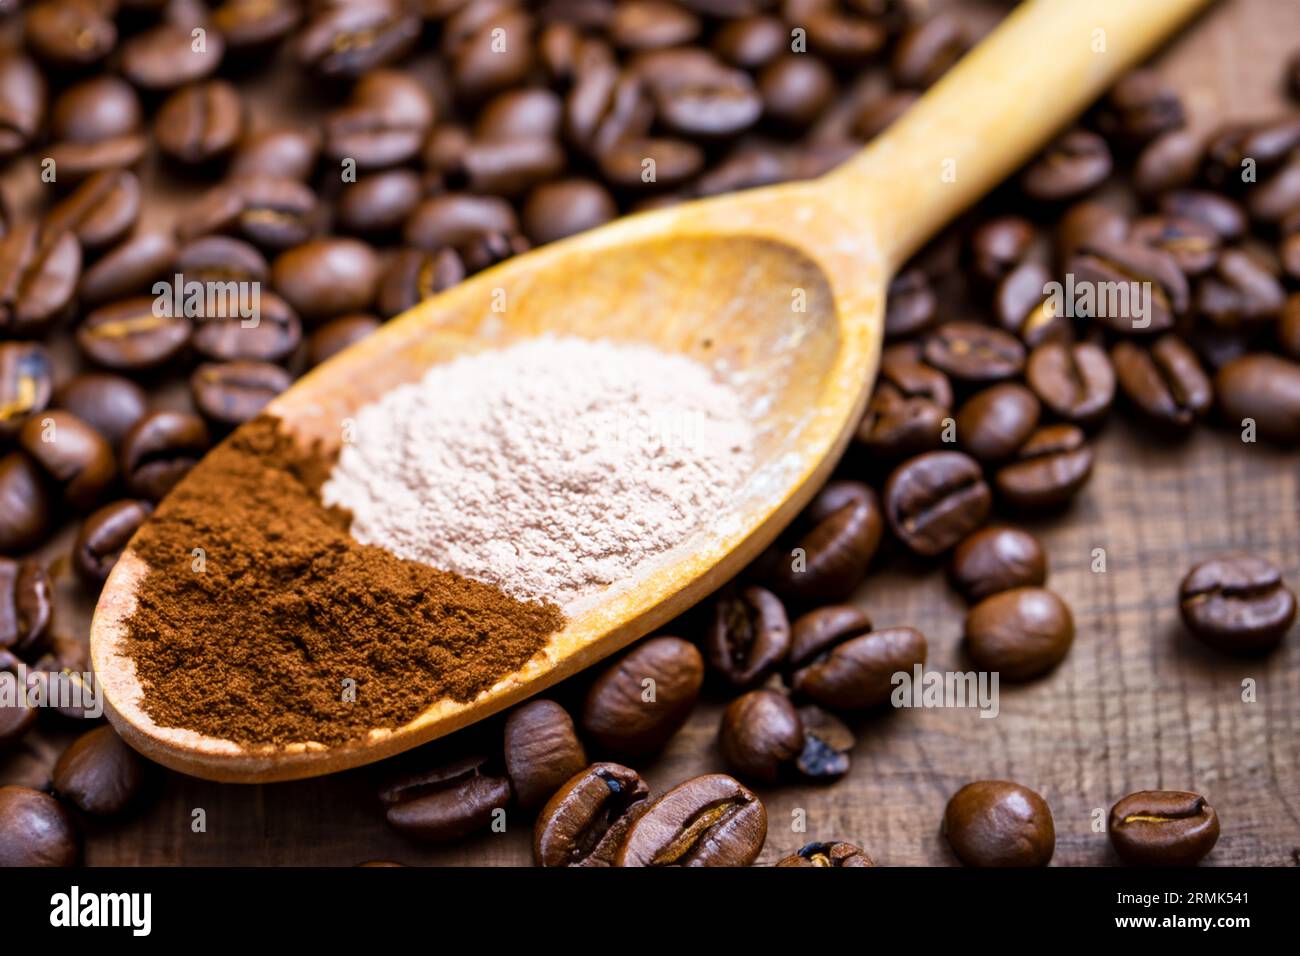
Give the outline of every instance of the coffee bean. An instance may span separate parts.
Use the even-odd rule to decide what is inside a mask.
[[[174,259],[178,247],[169,232],[146,231],[125,239],[104,253],[82,273],[78,290],[82,306],[93,307],[139,294],[150,289],[154,281],[164,276]]]
[[[790,627],[784,606],[776,595],[760,587],[751,586],[726,592],[714,602],[713,617],[705,637],[704,648],[709,664],[733,687],[752,687],[764,681],[786,659],[790,644]]]
[[[76,330],[77,344],[84,355],[99,366],[118,371],[142,371],[166,365],[180,355],[189,343],[191,334],[191,322],[183,316],[159,315],[155,313],[156,299],[144,295],[100,307],[91,312]]]
[[[451,172],[457,182],[463,182],[472,192],[493,194],[512,198],[519,196],[542,182],[553,178],[564,170],[566,160],[563,150],[555,140],[531,138],[506,141],[472,142],[462,154]]]
[[[452,85],[458,96],[465,101],[475,101],[520,83],[525,79],[533,64],[533,49],[527,38],[533,33],[533,19],[528,13],[506,5],[488,21],[450,47]],[[521,38],[503,46],[498,41],[499,36]],[[455,31],[448,29],[444,33],[444,46]]]
[[[1032,510],[1047,509],[1064,505],[1074,497],[1091,476],[1093,455],[1080,429],[1068,423],[1041,427],[1022,446],[1015,459],[999,468],[994,477],[994,484],[1001,499],[1013,509]]]
[[[1141,196],[1155,196],[1167,191],[1188,188],[1196,181],[1204,155],[1204,146],[1201,136],[1190,131],[1179,129],[1162,134],[1145,146],[1136,158],[1132,174],[1134,188]]]
[[[118,33],[109,8],[95,0],[48,0],[32,7],[26,17],[26,42],[31,51],[51,66],[76,69],[102,61],[115,47]]]
[[[1042,586],[1047,576],[1047,556],[1040,542],[1031,533],[1015,528],[999,526],[986,528],[976,532],[961,542],[954,550],[949,570],[951,581],[969,602],[977,602],[996,593],[1022,587]]]
[[[699,35],[701,30],[699,18],[689,11],[663,0],[628,0],[617,5],[608,23],[609,38],[618,47],[631,51],[663,48],[692,43]]]
[[[287,358],[297,349],[302,337],[301,323],[296,312],[281,297],[269,292],[261,292],[257,299],[242,305],[232,297],[224,298],[218,303],[215,313],[197,316],[192,341],[196,352],[205,357],[219,361],[239,361],[280,362]]]
[[[611,195],[603,186],[594,180],[571,178],[543,184],[533,189],[523,207],[522,218],[524,232],[534,244],[542,244],[564,238],[608,222],[617,216],[617,208]]]
[[[1010,457],[1024,442],[1037,426],[1040,413],[1040,404],[1034,393],[1019,383],[1005,382],[990,387],[975,394],[961,407],[956,416],[957,436],[964,450],[981,463],[994,463]]]
[[[347,104],[326,117],[324,125],[324,153],[336,161],[353,160],[359,169],[382,169],[406,162],[417,155],[435,119],[434,102],[425,87],[412,76],[399,70],[383,69],[366,74],[356,85]]]
[[[436,252],[444,247],[462,247],[485,234],[494,232],[513,233],[518,232],[518,222],[511,206],[501,198],[450,193],[425,199],[414,211],[405,226],[404,235],[407,244],[431,252]]]
[[[30,416],[45,409],[51,400],[53,370],[50,356],[46,348],[38,343],[18,342],[0,342],[0,439],[13,438]]]
[[[1159,198],[1158,211],[1163,215],[1200,222],[1214,229],[1223,241],[1230,242],[1240,239],[1248,229],[1247,215],[1238,203],[1223,195],[1203,190],[1183,189],[1166,192]]]
[[[647,190],[652,188],[677,186],[699,173],[704,166],[705,156],[702,150],[694,144],[681,139],[644,137],[621,140],[604,151],[598,160],[601,173],[610,184],[618,188]]]
[[[35,64],[26,57],[10,51],[0,54],[0,158],[7,158],[16,154],[28,146],[41,126],[46,112],[47,88],[45,79]]]
[[[228,175],[237,180],[247,176],[273,176],[304,181],[310,178],[316,165],[321,146],[321,134],[316,128],[274,127],[245,136],[237,146],[228,168]],[[263,0],[249,0],[249,2],[263,2]]]
[[[81,810],[95,816],[112,816],[121,813],[136,799],[142,786],[144,774],[144,763],[134,750],[125,743],[111,727],[103,726],[82,735],[65,750],[55,765],[52,774],[52,785],[56,794]]]
[[[231,151],[243,133],[245,122],[245,110],[237,89],[226,81],[216,80],[198,83],[176,91],[162,104],[154,120],[155,139],[161,151],[171,158],[188,165],[207,163]]]
[[[1059,418],[1086,427],[1096,426],[1108,413],[1114,398],[1116,383],[1115,372],[1104,350],[1092,343],[1084,342],[1069,344],[1051,342],[1040,345],[1031,352],[1026,367],[1026,381],[1042,403]]]
[[[408,53],[418,38],[421,29],[418,19],[406,13],[398,0],[381,0],[368,3],[327,5],[308,18],[297,38],[297,56],[303,65],[326,76],[337,77],[357,77],[369,70],[396,62]]]
[[[43,648],[47,640],[53,615],[53,600],[51,582],[46,568],[42,563],[32,560],[16,561],[0,556],[0,649],[28,659],[35,657]]]
[[[71,413],[92,427],[112,445],[117,446],[127,431],[146,413],[148,401],[144,390],[128,379],[108,373],[86,372],[77,376],[58,389],[54,396],[54,405]]]
[[[376,302],[379,313],[386,318],[397,315],[461,281],[466,275],[465,265],[459,255],[451,248],[443,248],[435,252],[428,252],[418,249],[402,249],[392,256],[380,279]]]
[[[88,178],[66,199],[51,210],[45,220],[46,241],[65,232],[72,232],[85,250],[96,250],[111,245],[123,238],[135,225],[139,218],[141,205],[140,182],[133,173],[123,170],[112,170],[94,174]]]
[[[1195,301],[1197,313],[1220,327],[1232,329],[1275,321],[1281,315],[1286,299],[1286,291],[1277,277],[1250,253],[1240,249],[1226,249],[1218,258],[1213,271],[1198,282]]]
[[[710,774],[688,780],[659,797],[630,827],[616,860],[618,866],[683,866],[687,867],[748,866],[757,858],[765,842],[768,816],[758,797],[731,777],[720,774]]]
[[[200,364],[191,375],[190,382],[191,395],[196,407],[207,420],[217,426],[232,427],[242,424],[257,416],[267,404],[292,384],[292,376],[280,366],[265,362],[242,360]]]
[[[551,700],[534,699],[512,711],[506,721],[504,732],[505,765],[519,806],[525,808],[537,807],[544,803],[563,785],[587,766],[587,759],[570,715],[563,707]]]
[[[126,78],[139,88],[152,91],[169,90],[206,78],[216,71],[224,54],[225,46],[223,38],[214,30],[206,30],[201,46],[186,28],[165,22],[128,38],[121,46],[121,69]]]
[[[75,236],[70,233],[51,233],[36,224],[17,224],[9,233],[0,237],[0,335],[26,337],[41,335],[72,304],[81,268],[81,250]]]
[[[884,509],[891,529],[903,544],[915,553],[925,556],[939,555],[985,523],[991,506],[991,492],[983,478],[978,463],[964,453],[949,451],[935,451],[920,455],[901,464],[890,476],[884,489]]]
[[[1186,277],[1174,257],[1164,250],[1133,241],[1115,242],[1095,241],[1082,247],[1070,261],[1068,271],[1074,274],[1076,287],[1092,294],[1076,297],[1075,310],[1123,334],[1150,334],[1169,330],[1189,308],[1190,293]]]
[[[977,276],[990,285],[996,285],[1012,270],[1024,261],[1036,237],[1036,230],[1029,221],[1019,216],[1008,215],[985,221],[973,233],[970,241],[972,266]]]
[[[102,585],[107,578],[129,540],[152,512],[152,507],[147,501],[121,500],[104,506],[89,515],[80,527],[73,547],[72,558],[73,567],[83,581],[92,586]]]
[[[526,238],[519,233],[503,233],[493,232],[478,236],[465,245],[461,251],[461,256],[465,269],[471,273],[480,271],[507,259],[527,251],[530,247]]]
[[[949,844],[964,865],[979,867],[1014,867],[1045,866],[1050,862],[1055,846],[1055,830],[1051,811],[1041,796],[1028,788],[1007,781],[985,780],[964,785],[950,800],[945,810],[943,829]]]
[[[1001,328],[1014,335],[1027,345],[1033,347],[1048,341],[1068,341],[1071,336],[1070,324],[1064,315],[1058,314],[1057,307],[1048,293],[1052,277],[1044,265],[1033,261],[1026,261],[1012,268],[996,286],[994,296],[994,310]]]
[[[77,83],[67,88],[54,102],[50,119],[50,134],[55,143],[92,144],[122,138],[140,131],[143,121],[143,109],[138,95],[128,82],[113,74],[104,74]],[[66,174],[63,164],[58,163],[60,178]]]
[[[551,89],[529,87],[505,91],[492,98],[479,110],[474,123],[473,139],[484,142],[523,140],[558,140],[562,134],[563,100]]]
[[[848,481],[835,481],[827,485],[810,504],[804,516],[806,529],[767,571],[766,576],[774,590],[788,598],[802,600],[836,599],[846,596],[861,580],[879,544],[883,528],[880,504],[874,491],[863,483]]]
[[[796,767],[803,776],[814,781],[831,781],[844,776],[850,768],[852,750],[856,743],[853,733],[842,721],[819,707],[811,704],[798,708],[798,715],[805,734],[803,748],[796,762]]]
[[[829,68],[819,60],[805,54],[787,54],[764,67],[758,77],[758,88],[763,104],[763,115],[770,121],[790,129],[800,129],[812,125],[830,104],[836,91],[835,78]]]
[[[1087,200],[1073,204],[1061,218],[1056,228],[1055,245],[1056,261],[1066,269],[1074,257],[1085,248],[1095,245],[1105,247],[1110,244],[1124,241],[1128,235],[1130,226],[1126,216],[1106,204]]]
[[[884,23],[840,9],[838,4],[812,6],[799,24],[806,30],[809,45],[815,53],[844,66],[860,64],[877,56],[889,39],[889,31]]]
[[[19,699],[0,701],[0,755],[12,749],[22,741],[25,736],[37,723],[38,708],[26,706],[26,701]],[[0,660],[0,672],[6,669]],[[7,653],[0,651],[0,658]]]
[[[71,413],[63,410],[53,410],[29,419],[18,434],[19,445],[40,468],[48,478],[62,489],[63,500],[76,510],[85,511],[94,507],[117,477],[116,461],[110,443],[94,429]]]
[[[121,464],[128,491],[133,495],[156,503],[194,466],[210,445],[209,433],[201,418],[191,414],[167,410],[158,410],[150,413],[135,424],[123,438],[121,449]]]
[[[634,757],[658,752],[686,720],[694,706],[703,681],[704,661],[694,645],[675,637],[659,637],[644,642],[627,652],[595,679],[586,697],[581,718],[582,729],[604,749]]]
[[[1288,631],[1296,613],[1296,597],[1283,583],[1279,569],[1267,559],[1250,555],[1230,555],[1200,562],[1187,573],[1180,587],[1180,609],[1184,623],[1193,634],[1212,646],[1233,653],[1256,653],[1270,650],[1278,645]]]
[[[897,672],[911,673],[914,666],[924,663],[927,653],[926,640],[920,632],[910,627],[899,627],[871,632],[869,619],[853,606],[829,606],[802,616],[794,625],[796,636],[790,662],[796,667],[790,679],[794,690],[824,706],[840,710],[854,710],[875,707],[887,702],[893,688],[892,677]]]
[[[296,180],[273,176],[251,175],[213,188],[189,209],[178,224],[178,236],[185,242],[216,233],[237,234],[262,249],[281,250],[306,242],[316,230],[319,211],[315,194],[310,188]]]
[[[650,807],[649,788],[634,770],[615,763],[595,763],[569,780],[551,798],[538,816],[534,831],[534,857],[539,866],[611,867],[632,823]]]
[[[0,867],[70,867],[77,863],[79,852],[78,838],[71,819],[57,800],[46,794],[24,786],[0,786]]]
[[[724,21],[714,35],[712,49],[719,57],[734,66],[751,70],[755,70],[769,63],[788,50],[789,33],[785,25],[779,17],[755,14]]]
[[[1108,833],[1113,847],[1124,862],[1134,866],[1195,866],[1212,850],[1219,836],[1220,826],[1216,812],[1201,795],[1192,792],[1155,790],[1137,792],[1124,797],[1112,807],[1108,821]]]
[[[99,172],[128,169],[138,164],[147,152],[148,142],[144,135],[134,134],[118,136],[87,142],[64,141],[52,144],[47,151],[52,167],[58,170],[61,183],[77,183]]]
[[[760,689],[751,691],[732,701],[723,713],[718,740],[720,752],[730,769],[743,778],[766,782],[775,782],[783,768],[794,761],[803,750],[804,732],[795,709],[786,696],[773,690]]]
[[[41,470],[31,458],[18,450],[0,458],[0,554],[14,554],[30,550],[39,544],[50,527],[54,505]]]
[[[897,41],[891,63],[891,74],[896,84],[904,87],[927,88],[939,79],[965,52],[969,42],[963,22],[950,12],[925,18],[905,31]]]
[[[648,134],[654,119],[655,108],[642,77],[636,71],[620,69],[606,52],[598,56],[585,56],[579,67],[573,84],[564,101],[563,130],[570,143],[589,156],[598,157],[619,142],[626,139],[639,140]]]
[[[1090,131],[1076,129],[1065,134],[1048,147],[1043,154],[1026,168],[1020,178],[1021,189],[1032,199],[1045,202],[1061,202],[1075,199],[1095,189],[1110,176],[1113,166],[1110,149],[1105,140]]]
[[[903,271],[890,282],[887,296],[885,320],[885,335],[888,340],[912,336],[928,328],[933,322],[937,314],[938,304],[936,295],[924,270],[912,267]]]
[[[971,321],[957,320],[942,324],[926,340],[923,353],[926,362],[959,381],[972,384],[987,383],[1018,376],[1023,368],[1025,360],[1025,348],[1016,338],[1003,331]]]
[[[1146,69],[1138,69],[1127,74],[1114,85],[1107,97],[1099,117],[1100,128],[1108,135],[1119,138],[1132,145],[1140,145],[1183,126],[1186,120],[1184,108],[1179,94],[1157,72]]]
[[[329,321],[312,332],[306,340],[306,363],[309,368],[313,368],[349,346],[361,340],[377,329],[380,324],[379,319],[369,315],[348,315]]]
[[[1117,343],[1111,353],[1120,387],[1128,399],[1145,415],[1157,423],[1184,429],[1207,414],[1213,402],[1213,388],[1195,353],[1182,339],[1172,335],[1160,336],[1148,350],[1125,340]]]
[[[511,786],[508,778],[493,773],[485,757],[470,757],[430,770],[403,776],[380,791],[379,798],[385,807],[387,823],[403,835],[424,842],[443,842],[459,838],[487,828],[496,812],[505,810],[511,799]]]
[[[874,139],[907,111],[920,96],[914,91],[908,90],[901,90],[886,94],[868,102],[857,114],[853,122],[852,131],[854,136],[863,141]]]
[[[1260,436],[1272,441],[1289,445],[1300,440],[1300,364],[1268,353],[1250,353],[1229,362],[1220,369],[1214,378],[1214,388],[1223,416],[1236,427],[1241,427],[1247,419],[1253,420]]]
[[[336,213],[336,225],[340,230],[361,235],[382,235],[397,233],[412,210],[424,196],[424,186],[419,175],[411,170],[393,169],[364,176],[348,186],[339,198]]]
[[[380,263],[373,249],[360,241],[342,238],[314,240],[286,251],[275,260],[272,267],[272,281],[279,292],[297,312],[309,321],[325,319],[348,313],[365,311],[374,301],[380,276]]]
[[[1300,208],[1300,164],[1294,161],[1267,176],[1264,180],[1253,186],[1246,196],[1246,207],[1253,221],[1265,225],[1273,225],[1278,223],[1296,208]]]
[[[896,460],[933,449],[940,445],[953,399],[951,387],[943,373],[914,359],[891,359],[887,356],[882,358],[880,377],[856,434],[857,440],[873,453],[887,460]]]
[[[968,612],[965,623],[966,646],[971,657],[979,667],[1000,673],[1003,679],[1013,681],[1027,680],[1049,671],[1062,661],[1068,652],[1074,638],[1074,622],[1069,607],[1052,591],[1039,587],[1018,587],[995,593],[983,599]]]
[[[795,853],[783,858],[774,865],[777,867],[872,867],[876,864],[859,846],[845,842],[814,842],[807,844]]]
[[[225,0],[212,14],[214,24],[221,33],[232,52],[259,51],[289,35],[300,22],[303,12],[296,0]]]
[[[234,282],[251,284],[266,282],[270,276],[270,267],[264,255],[254,246],[247,242],[227,236],[213,235],[189,241],[178,250],[175,259],[175,270],[184,276],[185,282],[216,283]]]
[[[1133,224],[1130,237],[1133,241],[1160,249],[1170,254],[1180,269],[1188,276],[1200,275],[1214,268],[1220,257],[1221,243],[1218,233],[1205,224],[1198,221],[1165,216],[1148,216],[1139,219]]]

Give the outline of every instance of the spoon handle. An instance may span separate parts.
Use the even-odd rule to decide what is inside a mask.
[[[891,273],[953,217],[1008,176],[1127,70],[1209,0],[1027,0],[865,150],[823,179],[823,184],[858,221],[872,224]]]

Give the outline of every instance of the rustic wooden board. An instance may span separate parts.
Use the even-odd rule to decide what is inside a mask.
[[[1053,675],[1027,686],[1003,686],[997,719],[980,719],[975,711],[930,710],[893,713],[861,719],[851,775],[830,788],[789,786],[761,790],[771,824],[762,862],[770,862],[812,839],[849,839],[863,844],[881,864],[952,864],[937,828],[949,794],[971,778],[1013,778],[1041,791],[1055,811],[1058,866],[1115,862],[1095,822],[1118,797],[1141,787],[1191,788],[1206,794],[1221,814],[1223,834],[1208,864],[1300,865],[1300,639],[1293,633],[1285,646],[1265,660],[1227,660],[1190,641],[1179,626],[1175,602],[1178,580],[1194,560],[1228,549],[1255,549],[1277,561],[1293,585],[1300,585],[1300,518],[1295,453],[1240,442],[1234,433],[1203,429],[1187,443],[1169,444],[1141,428],[1118,422],[1098,438],[1094,479],[1069,513],[1033,524],[1052,556],[1051,584],[1073,605],[1079,634],[1070,657]],[[86,861],[93,865],[178,864],[349,864],[382,857],[412,864],[526,864],[532,822],[521,815],[508,820],[507,831],[439,849],[411,844],[386,828],[374,794],[375,770],[365,769],[318,780],[252,787],[224,786],[170,774],[160,777],[149,803],[131,819],[98,828],[87,836]],[[1199,126],[1228,116],[1259,118],[1279,110],[1281,65],[1300,36],[1300,5],[1274,0],[1226,0],[1208,14],[1161,59],[1161,69],[1185,91]],[[959,647],[963,605],[936,570],[890,553],[857,595],[879,625],[911,623],[929,636],[932,669],[968,668]],[[656,791],[721,765],[714,740],[724,697],[710,697],[645,774]],[[0,781],[42,786],[61,747],[73,734],[41,734],[0,762]],[[60,586],[61,620],[85,626],[86,602],[66,580]],[[974,19],[985,24],[997,4],[968,3]],[[201,807],[206,813],[206,833],[192,833],[192,814]],[[1106,573],[1091,570],[1096,548],[1105,549]],[[1242,701],[1245,681],[1254,682],[1256,702]],[[66,551],[67,535],[50,552]]]

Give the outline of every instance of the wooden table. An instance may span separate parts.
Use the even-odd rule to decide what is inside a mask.
[[[1203,429],[1186,443],[1170,444],[1144,429],[1117,420],[1096,440],[1097,464],[1092,481],[1068,514],[1034,523],[1051,556],[1051,582],[1076,612],[1077,642],[1065,663],[1048,678],[1023,686],[1003,685],[997,719],[981,719],[975,710],[906,710],[857,720],[858,741],[849,778],[831,787],[785,786],[760,790],[769,814],[769,837],[760,862],[769,863],[811,840],[844,839],[860,843],[883,865],[951,864],[938,827],[947,798],[970,779],[1014,779],[1042,792],[1054,811],[1058,866],[1115,863],[1104,832],[1105,815],[1116,798],[1142,788],[1188,788],[1205,794],[1221,814],[1222,835],[1209,864],[1300,865],[1300,639],[1293,633],[1284,647],[1262,661],[1234,661],[1206,650],[1182,633],[1175,605],[1178,581],[1192,562],[1227,549],[1257,550],[1280,564],[1293,587],[1300,586],[1300,514],[1294,452],[1242,443],[1234,433]],[[508,818],[507,831],[439,848],[410,843],[387,828],[375,796],[375,768],[322,779],[256,787],[225,786],[165,773],[138,814],[88,833],[85,856],[91,865],[178,864],[350,864],[381,857],[413,864],[526,864],[532,823],[522,813]],[[1261,118],[1281,109],[1281,66],[1300,36],[1300,5],[1274,0],[1226,0],[1204,17],[1160,59],[1160,69],[1184,91],[1198,127],[1230,117]],[[879,626],[909,623],[926,632],[933,670],[967,670],[959,643],[964,606],[935,569],[889,554],[857,595]],[[722,768],[714,739],[725,698],[710,697],[644,773],[656,792],[696,774]],[[31,735],[25,748],[0,761],[0,781],[42,786],[69,733]],[[61,621],[83,634],[88,608],[63,573],[60,585]],[[987,24],[998,5],[965,3],[975,23]],[[1105,549],[1105,573],[1093,571],[1095,549]],[[197,809],[206,815],[206,832],[191,831]],[[50,552],[66,552],[67,533]]]

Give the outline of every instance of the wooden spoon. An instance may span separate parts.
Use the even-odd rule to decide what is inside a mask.
[[[302,379],[268,407],[296,437],[338,447],[343,420],[396,385],[418,379],[435,363],[545,333],[638,341],[690,356],[736,378],[763,424],[756,472],[735,503],[736,522],[702,531],[668,564],[645,569],[631,587],[598,599],[590,609],[574,617],[535,659],[469,704],[439,701],[409,724],[333,748],[307,742],[280,748],[254,748],[152,723],[140,706],[142,690],[121,648],[137,585],[148,569],[128,547],[107,583],[92,624],[91,656],[112,723],[130,744],[159,763],[196,776],[229,781],[273,781],[338,771],[398,753],[481,719],[580,670],[675,617],[738,573],[792,520],[829,475],[862,415],[878,364],[886,288],[896,269],[948,220],[1003,179],[1207,0],[1028,0],[861,155],[819,180],[770,187],[638,215],[507,261],[418,306]]]

